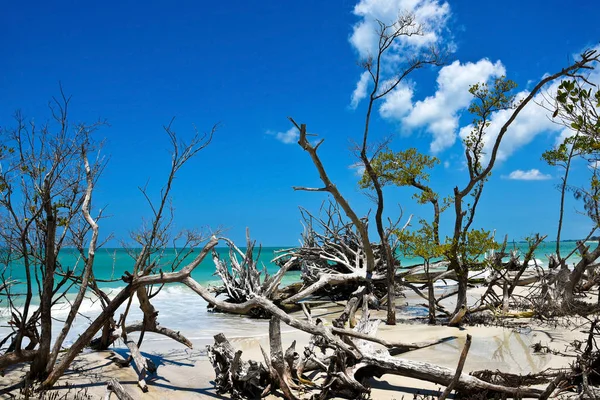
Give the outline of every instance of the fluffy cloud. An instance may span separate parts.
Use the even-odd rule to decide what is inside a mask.
[[[549,134],[556,135],[555,144],[560,144],[565,138],[575,134],[572,130],[556,123],[551,118],[550,111],[539,105],[543,105],[552,109],[548,102],[555,97],[560,81],[555,81],[542,89],[520,113],[507,130],[497,153],[497,161],[502,162],[509,158],[514,152],[533,141],[534,138],[541,134]],[[490,120],[490,125],[487,130],[490,135],[486,139],[484,146],[485,157],[489,157],[492,151],[494,142],[501,128],[512,114],[514,110],[502,110],[493,114]],[[600,71],[594,69],[588,77],[589,82],[600,84]],[[468,125],[460,130],[459,136],[464,139],[472,131],[472,126]],[[517,93],[515,98],[517,102],[523,99],[529,95],[530,91],[522,91]],[[600,50],[600,46],[596,47]]]
[[[380,115],[385,118],[395,120],[400,120],[413,109],[412,99],[414,91],[412,87],[406,84],[399,84],[394,90],[387,94],[379,109]]]
[[[409,48],[418,48],[430,45],[439,40],[441,31],[445,28],[446,22],[450,14],[450,7],[448,3],[435,0],[360,0],[352,12],[361,19],[354,27],[350,40],[362,59],[375,54],[377,50],[378,36],[378,20],[391,25],[400,13],[414,13],[415,21],[423,27],[424,35],[420,36],[402,37],[398,45],[390,55],[396,57],[401,56],[402,50]]]
[[[532,169],[527,171],[519,170],[512,171],[508,176],[505,176],[506,179],[517,180],[525,180],[529,181],[534,180],[547,180],[552,178],[550,175],[541,173],[538,169]]]
[[[368,71],[366,71],[361,74],[359,81],[358,81],[355,89],[352,94],[350,107],[355,110],[359,103],[359,102],[367,96],[367,91],[368,85],[370,81],[370,75]]]
[[[349,170],[350,169],[354,171],[354,175],[358,177],[362,177],[363,176],[365,171],[365,167],[363,163],[361,162],[357,162],[349,166]]]
[[[529,143],[538,135],[542,133],[562,131],[562,127],[552,122],[548,115],[548,111],[532,102],[526,106],[512,123],[504,135],[503,139],[498,151],[496,159],[499,162],[505,161],[518,149]],[[489,160],[496,138],[502,127],[512,115],[514,110],[500,110],[491,116],[483,149],[484,155],[484,160]],[[473,129],[472,125],[464,126],[460,131],[460,138],[466,138]],[[515,99],[517,103],[529,95],[529,91],[522,91],[516,95]],[[534,102],[541,103],[545,99],[539,94],[534,97]],[[554,91],[557,84],[547,89],[550,92]]]
[[[299,134],[298,130],[294,127],[293,127],[288,130],[284,132],[279,132],[267,131],[266,133],[273,136],[279,141],[285,144],[292,144],[296,143],[299,139]]]
[[[397,19],[400,14],[410,13],[415,16],[415,24],[422,28],[423,35],[414,35],[400,36],[386,52],[382,58],[381,71],[382,75],[394,76],[400,65],[422,49],[427,48],[433,44],[441,44],[443,35],[439,34],[445,29],[447,19],[450,15],[450,7],[448,3],[435,0],[360,0],[352,12],[361,19],[355,25],[349,40],[358,53],[361,59],[377,56],[379,37],[379,21],[391,26]],[[366,97],[368,85],[370,81],[370,75],[366,71],[361,74],[351,98],[350,108],[355,109],[361,100]],[[407,86],[397,89],[400,95],[406,95],[408,90]],[[390,114],[397,114],[399,110],[390,110]],[[448,35],[445,35],[444,42],[448,44]],[[390,108],[389,104],[383,108]]]
[[[400,121],[405,131],[421,128],[433,136],[430,148],[433,153],[437,153],[451,146],[455,143],[459,125],[459,111],[468,107],[472,99],[471,95],[468,91],[469,86],[481,82],[488,82],[492,77],[496,77],[506,74],[505,68],[500,61],[493,63],[485,58],[475,63],[468,62],[463,64],[456,61],[440,70],[437,79],[437,89],[435,94],[413,104],[412,99],[413,92],[412,88],[406,85],[397,88],[385,98],[379,110],[381,116],[385,118]]]
[[[383,118],[399,123],[402,133],[409,134],[418,131],[431,135],[430,149],[431,153],[438,153],[454,145],[458,136],[464,140],[473,129],[471,125],[460,127],[459,120],[473,99],[467,88],[476,83],[489,82],[495,77],[506,75],[505,66],[499,61],[493,62],[484,58],[476,62],[462,63],[458,61],[439,69],[436,92],[422,100],[415,101],[416,84],[412,82],[403,82],[384,98],[379,108],[379,113]],[[413,13],[417,22],[423,26],[426,36],[403,37],[396,46],[390,48],[388,56],[384,59],[383,72],[389,78],[395,67],[421,48],[432,44],[449,46],[448,41],[441,34],[450,15],[450,6],[442,0],[360,0],[353,12],[361,19],[354,27],[350,41],[361,57],[367,57],[376,53],[378,40],[377,19],[389,25],[398,14],[398,10]],[[533,141],[539,134],[549,134],[555,136],[557,145],[574,132],[552,121],[549,111],[539,106],[554,96],[560,82],[555,82],[543,89],[544,94],[538,93],[512,123],[503,138],[496,160],[502,162],[511,156],[514,152]],[[483,161],[491,154],[494,142],[501,128],[513,113],[513,110],[502,110],[491,115],[483,150],[484,154]],[[361,76],[352,95],[351,107],[356,108],[361,99],[366,98],[369,78],[365,71]],[[600,70],[593,70],[588,79],[595,83],[600,83]],[[530,92],[525,90],[516,94],[516,101],[524,99]]]

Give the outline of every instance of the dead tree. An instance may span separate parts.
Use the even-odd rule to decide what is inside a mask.
[[[348,300],[348,312],[353,305],[358,307],[370,284],[369,298],[373,304],[378,304],[387,297],[388,284],[383,246],[376,244],[371,244],[375,257],[375,271],[370,276],[366,270],[367,259],[362,241],[356,231],[352,222],[345,219],[341,213],[336,203],[329,203],[327,207],[322,207],[322,216],[316,217],[306,210],[301,208],[303,219],[304,231],[302,235],[302,243],[300,247],[287,250],[279,255],[279,259],[285,259],[293,256],[300,266],[302,273],[302,286],[298,292],[283,300],[283,304],[292,304],[310,296],[317,297],[326,297],[337,300]],[[397,242],[393,240],[388,244],[396,251]],[[397,224],[393,224],[388,230],[393,231]],[[351,312],[345,314],[352,319]]]
[[[465,142],[466,146],[465,153],[469,175],[469,181],[463,188],[455,187],[452,200],[454,207],[455,221],[454,228],[447,257],[450,262],[450,268],[457,272],[459,293],[455,314],[459,313],[466,303],[466,296],[469,266],[464,263],[461,258],[461,249],[465,244],[469,230],[474,220],[484,185],[495,164],[500,146],[505,135],[514,121],[522,111],[547,84],[564,77],[577,76],[581,71],[591,69],[599,59],[598,52],[592,50],[581,53],[581,58],[570,65],[555,73],[547,75],[537,83],[529,93],[515,107],[510,91],[515,87],[514,83],[500,78],[496,80],[493,90],[488,90],[487,85],[476,85],[470,89],[475,98],[475,102],[469,110],[478,118],[471,133]],[[510,116],[494,137],[491,151],[483,158],[483,144],[489,136],[487,130],[491,116],[499,109],[512,109]],[[465,208],[464,199],[468,196],[474,197]]]
[[[30,362],[29,382],[41,382],[41,388],[49,388],[58,380],[81,350],[92,343],[94,336],[102,329],[102,335],[96,347],[104,348],[117,339],[123,339],[138,367],[140,386],[145,387],[144,376],[154,368],[139,352],[145,332],[159,333],[191,347],[191,343],[178,332],[159,325],[157,318],[158,313],[150,301],[167,283],[183,281],[218,242],[214,237],[190,263],[188,258],[195,247],[207,239],[196,231],[187,231],[175,236],[171,232],[172,211],[169,207],[169,196],[176,173],[192,157],[209,144],[216,127],[205,135],[197,135],[187,144],[180,141],[169,125],[164,127],[173,147],[170,174],[157,202],[153,202],[145,188],[141,189],[152,210],[152,220],[133,237],[142,248],[135,255],[135,268],[123,277],[126,286],[112,299],[99,288],[93,270],[95,253],[99,246],[99,220],[103,214],[92,216],[93,190],[104,165],[102,157],[89,157],[99,149],[91,135],[103,122],[90,125],[72,125],[68,118],[69,98],[62,93],[51,105],[54,121],[40,127],[28,122],[18,112],[16,128],[4,132],[6,139],[1,154],[3,168],[0,175],[0,189],[2,262],[6,265],[22,265],[25,275],[23,304],[16,304],[20,293],[11,290],[13,280],[4,274],[2,287],[12,313],[13,332],[1,341],[0,368],[23,362]],[[101,300],[103,311],[61,356],[62,346],[84,297],[91,294]],[[74,286],[79,288],[58,337],[53,339],[51,307],[65,297],[68,290]],[[61,265],[58,260],[59,250],[70,244],[79,251],[83,266],[80,270]],[[145,318],[140,322],[127,325],[127,315],[133,296],[138,297]],[[168,264],[161,263],[163,250],[171,242],[178,247],[176,259]],[[134,331],[141,331],[138,342],[131,341],[126,335]],[[126,312],[117,320],[114,312],[126,302]],[[41,305],[35,308],[33,300],[36,291]],[[175,272],[185,262],[189,262],[182,270]]]
[[[69,366],[78,354],[88,345],[104,324],[112,318],[117,309],[127,301],[132,296],[136,294],[138,288],[142,287],[180,282],[188,284],[195,282],[190,276],[193,271],[213,249],[219,241],[213,236],[193,260],[180,270],[175,272],[162,272],[155,274],[126,276],[125,279],[127,286],[120,291],[109,303],[100,314],[78,338],[62,356],[41,386],[43,388],[48,388],[52,387]],[[0,366],[2,361],[2,357],[0,357]]]
[[[60,96],[49,104],[53,119],[40,126],[28,120],[18,111],[15,116],[17,127],[3,130],[2,170],[0,176],[0,207],[2,215],[0,230],[1,246],[5,249],[3,263],[7,265],[21,265],[25,273],[25,293],[7,291],[7,300],[12,316],[10,324],[14,331],[1,342],[11,341],[1,357],[7,362],[31,361],[29,380],[44,379],[52,368],[72,321],[77,313],[91,276],[92,264],[86,261],[82,269],[64,267],[58,261],[58,254],[62,248],[85,240],[73,232],[73,227],[81,223],[90,227],[89,252],[93,253],[97,244],[97,231],[96,222],[90,214],[93,187],[102,169],[102,159],[89,160],[88,155],[98,149],[91,134],[105,122],[101,121],[88,125],[71,123],[68,116],[70,100],[61,89]],[[59,336],[52,347],[52,306],[62,299],[74,283],[75,278],[79,284],[80,288]],[[39,307],[32,301],[35,295],[40,299]],[[3,276],[4,283],[11,281],[10,277]],[[23,299],[23,304],[16,304],[17,299]]]
[[[379,177],[372,165],[372,159],[378,154],[368,154],[368,150],[371,116],[374,104],[394,90],[399,85],[414,71],[427,65],[442,65],[442,60],[436,49],[430,49],[422,54],[417,54],[408,61],[399,66],[397,73],[390,77],[384,78],[383,73],[382,59],[390,48],[398,41],[405,37],[424,34],[421,25],[417,23],[414,15],[409,13],[399,16],[395,22],[389,25],[379,21],[379,41],[376,55],[362,62],[363,66],[372,79],[372,87],[366,112],[364,129],[359,148],[359,156],[360,162],[365,168],[365,173],[376,193],[376,204],[375,221],[382,251],[380,255],[386,266],[386,278],[388,282],[387,303],[388,317],[387,324],[395,324],[395,284],[396,262],[393,250],[389,243],[390,230],[386,229],[383,222],[384,202],[382,187]],[[324,185],[322,188],[313,188],[295,187],[296,190],[321,191],[329,192],[339,204],[356,229],[363,244],[366,260],[366,270],[368,274],[373,274],[375,267],[375,256],[369,237],[366,223],[358,217],[356,213],[329,178],[317,153],[318,148],[324,141],[319,141],[316,145],[312,145],[307,139],[306,124],[298,125],[291,117],[290,119],[300,132],[298,144],[309,153]],[[366,287],[370,291],[370,284]]]
[[[371,77],[373,86],[369,98],[365,119],[365,124],[360,151],[360,160],[376,194],[376,206],[375,221],[385,260],[388,284],[387,303],[387,324],[392,325],[396,324],[395,309],[395,257],[389,242],[389,231],[385,229],[383,221],[384,201],[382,186],[379,176],[372,164],[373,158],[377,155],[377,151],[373,155],[368,155],[368,142],[372,111],[375,103],[393,91],[399,85],[414,71],[427,65],[442,65],[443,61],[435,47],[422,54],[416,54],[400,67],[398,73],[384,83],[382,61],[386,53],[395,43],[405,37],[424,34],[422,26],[417,22],[414,14],[403,14],[390,26],[378,20],[379,27],[378,34],[379,38],[377,51],[375,57],[368,59],[363,62],[364,67]]]
[[[246,252],[241,251],[232,241],[226,238],[222,238],[229,248],[229,263],[225,260],[220,259],[218,253],[213,249],[213,258],[217,273],[224,285],[211,288],[218,295],[223,294],[227,296],[227,302],[242,303],[255,296],[262,296],[273,301],[278,289],[279,285],[286,272],[296,263],[298,257],[291,255],[280,267],[279,271],[271,277],[263,264],[262,272],[258,266],[258,259],[260,255],[260,249],[255,259],[254,254],[255,242],[250,239],[249,230],[247,230]],[[256,317],[266,317],[260,309],[252,309],[249,315]],[[212,309],[218,311],[218,307]]]
[[[133,270],[125,279],[132,282],[139,278],[166,271],[176,271],[198,245],[207,239],[204,234],[192,230],[184,231],[175,236],[172,232],[172,221],[174,213],[170,201],[171,190],[177,173],[195,155],[209,145],[216,129],[216,125],[206,134],[196,134],[189,143],[182,142],[172,128],[173,119],[164,129],[172,145],[171,165],[166,183],[160,193],[158,201],[154,202],[145,187],[139,188],[153,213],[150,222],[130,236],[141,250],[131,250],[130,254],[135,260]],[[127,325],[127,318],[132,302],[134,294],[129,295],[125,310],[116,323],[114,317],[110,315],[106,322],[109,326],[105,329],[111,333],[108,337],[104,336],[104,342],[101,347],[107,346],[117,339],[122,339],[131,352],[126,362],[135,361],[139,374],[139,386],[146,391],[145,375],[155,369],[151,362],[143,357],[139,351],[146,332],[151,332],[163,335],[191,348],[192,343],[178,331],[160,325],[157,318],[159,313],[151,303],[151,299],[163,289],[163,282],[157,285],[140,285],[136,287],[135,293],[143,314],[143,321]],[[164,250],[172,242],[177,256],[167,264],[162,264],[162,257]],[[137,342],[129,339],[128,333],[140,330],[140,336]]]

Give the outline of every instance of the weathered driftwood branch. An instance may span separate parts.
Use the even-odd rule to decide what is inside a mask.
[[[270,382],[270,375],[268,370],[261,364],[251,361],[249,362],[241,360],[241,351],[235,352],[228,340],[221,334],[214,336],[215,342],[213,346],[207,346],[209,361],[210,359],[216,374],[215,380],[215,384],[218,394],[231,393],[233,399],[245,396],[252,398],[259,398]]]
[[[445,400],[454,388],[458,382],[462,373],[463,368],[471,345],[472,337],[470,334],[467,334],[465,344],[461,353],[455,375],[453,379],[440,396],[438,400]]]
[[[21,350],[19,351],[9,352],[0,356],[0,371],[12,365],[24,362],[29,362],[33,360],[37,354],[37,350]]]
[[[114,393],[119,400],[134,400],[132,396],[128,394],[123,387],[116,379],[112,378],[107,383],[106,391],[105,400],[109,400],[112,392]]]
[[[547,400],[558,386],[565,378],[565,374],[563,373],[559,373],[551,383],[550,381],[550,383],[539,397],[540,400]]]
[[[138,321],[126,326],[126,333],[139,332],[143,331],[150,332],[166,336],[184,345],[189,348],[193,347],[192,342],[179,332],[170,329],[157,324],[153,326],[144,326],[144,321]],[[91,340],[89,347],[96,350],[101,350],[106,348],[104,344],[102,344],[102,337]],[[111,331],[107,343],[112,344],[121,337],[121,329]]]
[[[272,378],[276,381],[279,387],[283,393],[286,399],[294,400],[297,398],[292,392],[292,388],[297,388],[292,379],[290,367],[286,363],[282,347],[281,339],[280,320],[276,317],[272,317],[269,324],[269,337],[271,356],[270,361],[272,369],[275,373]]]
[[[305,298],[322,288],[328,285],[336,285],[344,283],[365,281],[372,280],[384,280],[386,275],[378,274],[369,275],[365,269],[359,268],[353,272],[344,274],[334,273],[336,274],[320,274],[319,278],[316,282],[302,290],[295,295],[283,301],[284,304],[296,302]]]
[[[323,143],[323,139],[313,146],[307,138],[307,132],[305,124],[298,125],[290,116],[289,119],[299,131],[299,139],[298,143],[310,156],[312,161],[315,166],[324,185],[319,191],[325,191],[329,192],[344,211],[345,213],[355,226],[361,239],[365,250],[366,268],[369,273],[373,272],[375,268],[375,258],[368,233],[368,229],[365,223],[358,217],[345,198],[330,179],[317,153],[318,147]],[[306,188],[294,187],[295,190],[307,190]]]
[[[137,368],[138,372],[138,385],[143,392],[148,392],[148,387],[145,379],[149,369],[147,361],[145,357],[141,353],[136,343],[131,340],[127,340],[125,344],[128,348]]]

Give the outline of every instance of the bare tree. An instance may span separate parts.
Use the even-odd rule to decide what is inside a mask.
[[[389,243],[392,231],[384,226],[383,214],[385,205],[382,188],[379,177],[372,165],[372,159],[378,154],[369,154],[369,138],[372,113],[375,103],[396,89],[413,71],[428,65],[442,65],[443,59],[436,48],[431,48],[424,52],[415,54],[400,65],[396,66],[397,72],[390,78],[384,80],[383,67],[383,59],[390,48],[398,41],[415,35],[420,36],[424,34],[422,26],[416,21],[414,14],[406,13],[399,16],[396,21],[389,25],[378,20],[379,28],[377,32],[379,39],[376,55],[363,61],[362,65],[371,77],[372,86],[365,116],[365,125],[359,149],[359,155],[360,163],[364,166],[371,185],[376,194],[376,204],[375,221],[382,251],[382,257],[385,261],[388,290],[387,295],[387,323],[392,325],[396,323],[395,310],[395,295],[396,287],[395,283],[396,263],[395,256]],[[366,255],[366,269],[368,285],[375,268],[375,257],[368,233],[366,220],[360,219],[352,208],[328,177],[321,161],[317,154],[317,149],[323,143],[323,139],[314,146],[307,140],[306,125],[298,125],[292,118],[291,120],[300,132],[299,145],[309,153],[318,171],[324,186],[323,188],[294,188],[302,190],[329,192],[340,205],[355,227],[361,238]]]
[[[153,368],[139,351],[145,332],[159,333],[191,347],[191,342],[177,331],[161,326],[157,319],[158,312],[150,301],[167,283],[183,281],[219,241],[214,236],[190,262],[191,252],[209,237],[201,231],[191,230],[173,233],[173,212],[170,195],[176,174],[188,161],[209,144],[217,127],[213,127],[207,134],[197,133],[189,143],[182,142],[169,125],[164,127],[172,148],[171,169],[156,202],[144,187],[140,189],[153,215],[133,237],[140,249],[131,253],[135,256],[135,267],[122,278],[127,285],[112,300],[99,286],[94,273],[95,254],[99,246],[99,221],[102,217],[101,209],[92,217],[94,187],[104,167],[104,160],[99,154],[100,146],[93,138],[93,133],[104,121],[89,125],[70,123],[68,116],[70,99],[61,91],[61,96],[51,101],[52,120],[40,127],[24,118],[20,112],[16,114],[17,127],[3,130],[4,140],[0,154],[2,169],[0,177],[0,239],[3,249],[1,262],[6,266],[1,279],[12,316],[10,323],[14,330],[0,342],[0,369],[21,362],[31,362],[27,381],[42,382],[43,389],[52,386],[84,347],[92,344],[92,339],[102,329],[102,334],[95,347],[105,348],[117,339],[123,339],[140,369],[140,386],[145,387],[144,374]],[[95,296],[101,302],[102,312],[87,328],[64,354],[59,355],[84,298],[89,295]],[[77,291],[58,337],[52,337],[52,306],[65,299],[69,290],[76,287]],[[67,245],[78,250],[82,266],[70,268],[59,263],[59,253]],[[145,316],[141,322],[127,324],[127,315],[135,295]],[[12,267],[25,269],[25,280],[22,285],[17,285],[9,274]],[[175,248],[175,257],[168,262],[163,261],[164,250],[171,245]],[[130,340],[127,334],[135,331],[142,332],[137,343]],[[114,316],[120,306],[125,304],[125,311],[118,320]],[[38,296],[41,304],[36,308],[34,298]],[[19,291],[22,286],[25,291],[22,297]]]
[[[474,85],[470,90],[476,100],[469,109],[477,118],[472,131],[465,141],[465,153],[469,176],[468,182],[461,190],[458,186],[454,188],[453,199],[455,221],[449,249],[446,255],[450,262],[450,267],[457,273],[459,289],[457,303],[454,315],[458,315],[465,306],[469,266],[463,261],[461,249],[468,243],[468,237],[485,183],[495,165],[499,149],[505,135],[515,120],[522,111],[547,84],[561,78],[576,75],[582,70],[591,69],[598,60],[598,54],[593,50],[582,53],[581,58],[560,71],[546,76],[538,82],[528,94],[517,105],[513,105],[513,98],[510,93],[515,86],[513,82],[499,77],[491,88],[484,84]],[[484,157],[483,146],[490,136],[488,131],[490,119],[495,111],[513,109],[506,121],[495,134],[491,148],[491,152]],[[473,196],[472,200],[465,206],[465,200],[469,196]]]
[[[5,250],[5,266],[20,265],[24,270],[26,292],[24,298],[13,291],[7,298],[13,318],[10,323],[14,331],[2,342],[11,341],[3,357],[11,356],[14,360],[25,359],[31,360],[30,379],[43,379],[51,368],[72,321],[80,306],[90,275],[91,264],[86,263],[81,271],[64,269],[57,258],[61,249],[80,239],[74,235],[73,227],[84,220],[93,221],[89,213],[94,184],[103,166],[101,158],[89,163],[88,154],[98,149],[92,138],[92,133],[105,123],[101,120],[91,125],[73,124],[67,119],[70,100],[61,90],[60,98],[54,98],[50,104],[52,119],[39,127],[34,121],[27,121],[20,112],[15,113],[16,127],[3,130],[3,135],[6,139],[2,163],[0,206],[2,215],[2,223],[0,227],[0,239]],[[81,282],[80,289],[57,341],[52,349],[52,306],[65,296],[68,290],[75,282],[75,276]],[[97,229],[89,246],[92,254],[97,240]],[[35,308],[33,299],[36,294],[40,300],[39,307]]]

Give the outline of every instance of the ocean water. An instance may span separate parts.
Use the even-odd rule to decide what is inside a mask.
[[[238,316],[208,312],[206,303],[203,299],[183,285],[174,284],[166,286],[152,301],[159,313],[159,322],[163,325],[180,331],[192,340],[209,340],[218,332],[229,332],[229,335],[247,336],[254,332],[257,325],[265,322]],[[99,284],[112,298],[125,285],[120,278],[125,271],[132,271],[134,260],[126,249],[101,249],[96,254],[94,273],[97,279],[102,280]],[[100,303],[93,297],[86,297],[80,309],[80,314],[73,324],[65,345],[71,343],[101,311]],[[215,274],[213,258],[209,255],[191,274],[202,285],[219,285],[221,280]],[[69,296],[53,307],[54,322],[53,327],[57,334],[62,327],[61,321],[66,317],[69,311],[69,299],[74,297],[77,288],[73,287]],[[270,274],[278,272],[278,267],[271,262],[279,248],[265,247],[259,252],[255,249],[254,255]],[[60,254],[59,261],[64,268],[80,270],[83,264],[75,251],[68,249]],[[7,324],[10,314],[6,299],[0,296],[0,339],[11,331],[11,327]],[[542,266],[547,265],[547,256],[555,252],[555,242],[548,242],[541,244],[534,256]],[[16,263],[7,267],[4,272],[5,276],[22,282],[25,276],[23,266]],[[135,321],[143,319],[135,298],[127,321]],[[162,263],[163,267],[169,264],[177,255],[176,250],[166,250],[162,255]],[[282,283],[284,285],[298,281],[300,277],[300,271],[292,271],[287,273]],[[566,254],[575,249],[575,242],[563,242],[561,246],[561,253]],[[506,249],[515,249],[523,253],[527,251],[527,244],[518,242],[510,245]],[[423,260],[403,258],[401,262],[403,267],[409,267]],[[216,248],[220,258],[228,260],[228,248]],[[23,284],[12,287],[14,293],[24,292],[25,286]],[[150,335],[148,340],[169,340],[157,335]],[[189,257],[190,262],[196,253]],[[570,262],[577,262],[576,257]],[[34,304],[39,303],[34,297]],[[123,312],[123,308],[115,314]]]
[[[98,285],[102,288],[117,288],[125,285],[121,278],[127,271],[132,273],[135,261],[134,257],[140,251],[135,249],[113,248],[103,248],[96,252],[93,269],[95,277],[99,281]],[[192,276],[198,282],[205,285],[221,284],[220,278],[215,273],[215,266],[212,255],[208,254],[198,267],[193,271]],[[274,274],[280,269],[272,261],[280,247],[267,247],[262,249],[254,248],[253,257],[258,260],[259,265],[265,267],[269,274]],[[69,270],[79,272],[84,268],[83,261],[76,250],[67,248],[61,251],[59,255],[59,262],[64,270]],[[159,255],[155,255],[153,259],[157,260],[157,266],[165,272],[170,272],[172,263],[181,257],[180,250],[166,249]],[[25,268],[21,262],[15,262],[5,268],[4,277],[20,282],[26,282]],[[220,259],[229,261],[229,248],[219,246],[216,250]],[[184,259],[177,269],[180,269],[188,263],[192,261],[202,249],[198,248]],[[285,276],[285,283],[299,279],[300,273],[292,271]],[[24,293],[25,284],[12,286],[12,291]],[[78,288],[74,287],[69,291],[76,292]],[[246,248],[240,248],[243,252]]]

